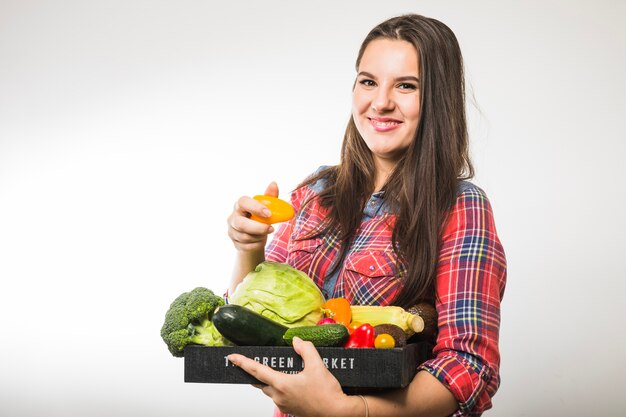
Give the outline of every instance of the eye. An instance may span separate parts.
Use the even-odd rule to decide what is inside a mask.
[[[417,90],[417,88],[418,88],[416,84],[408,83],[402,83],[398,85],[398,88],[404,90]]]
[[[362,79],[358,81],[359,83],[360,84],[367,87],[372,87],[376,86],[376,84],[373,80],[369,79]]]

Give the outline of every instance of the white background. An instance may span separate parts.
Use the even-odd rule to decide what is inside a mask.
[[[350,94],[357,48],[371,26],[399,13],[416,12],[445,21],[458,35],[466,60],[473,155],[478,174],[475,180],[489,194],[510,265],[501,332],[502,384],[490,416],[614,416],[624,411],[625,336],[624,325],[624,158],[626,154],[626,7],[624,1],[393,1],[255,2],[164,1],[160,0],[58,1],[0,0],[0,416],[269,416],[273,404],[252,386],[183,384],[183,360],[171,357],[159,335],[164,314],[173,297],[200,284],[221,293],[229,282],[234,250],[226,235],[225,220],[238,196],[261,193],[272,179],[278,182],[284,195],[319,165],[337,163],[342,134],[350,111]]]

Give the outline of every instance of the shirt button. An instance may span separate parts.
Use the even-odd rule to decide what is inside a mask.
[[[369,265],[369,270],[372,271],[374,271],[375,268],[372,264],[370,267]]]

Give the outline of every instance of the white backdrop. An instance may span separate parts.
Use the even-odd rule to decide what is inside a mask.
[[[621,180],[626,152],[626,29],[626,7],[624,1],[395,1],[384,6],[380,1],[230,2],[141,0],[67,1],[0,0],[0,416],[268,416],[272,403],[252,386],[183,384],[183,360],[172,358],[158,335],[166,308],[175,296],[200,284],[222,293],[229,279],[234,253],[224,223],[237,196],[261,193],[268,182],[276,179],[284,195],[318,165],[337,163],[342,134],[350,109],[350,92],[357,49],[369,28],[398,13],[416,12],[440,19],[455,31],[463,48],[471,92],[470,115],[477,183],[488,191],[509,262],[509,280],[503,305],[502,340],[502,385],[490,416],[617,416],[626,406],[623,384],[626,344],[624,328],[624,187]]]

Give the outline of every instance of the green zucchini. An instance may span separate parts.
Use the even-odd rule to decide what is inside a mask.
[[[349,337],[349,331],[344,325],[340,324],[322,324],[324,325],[304,326],[291,328],[286,331],[283,338],[287,344],[292,345],[293,339],[295,337],[299,337],[300,339],[312,342],[316,347],[326,347],[343,346]]]
[[[243,306],[229,304],[218,307],[213,314],[212,321],[220,334],[233,343],[240,346],[283,346],[286,344],[282,337],[288,328]]]

